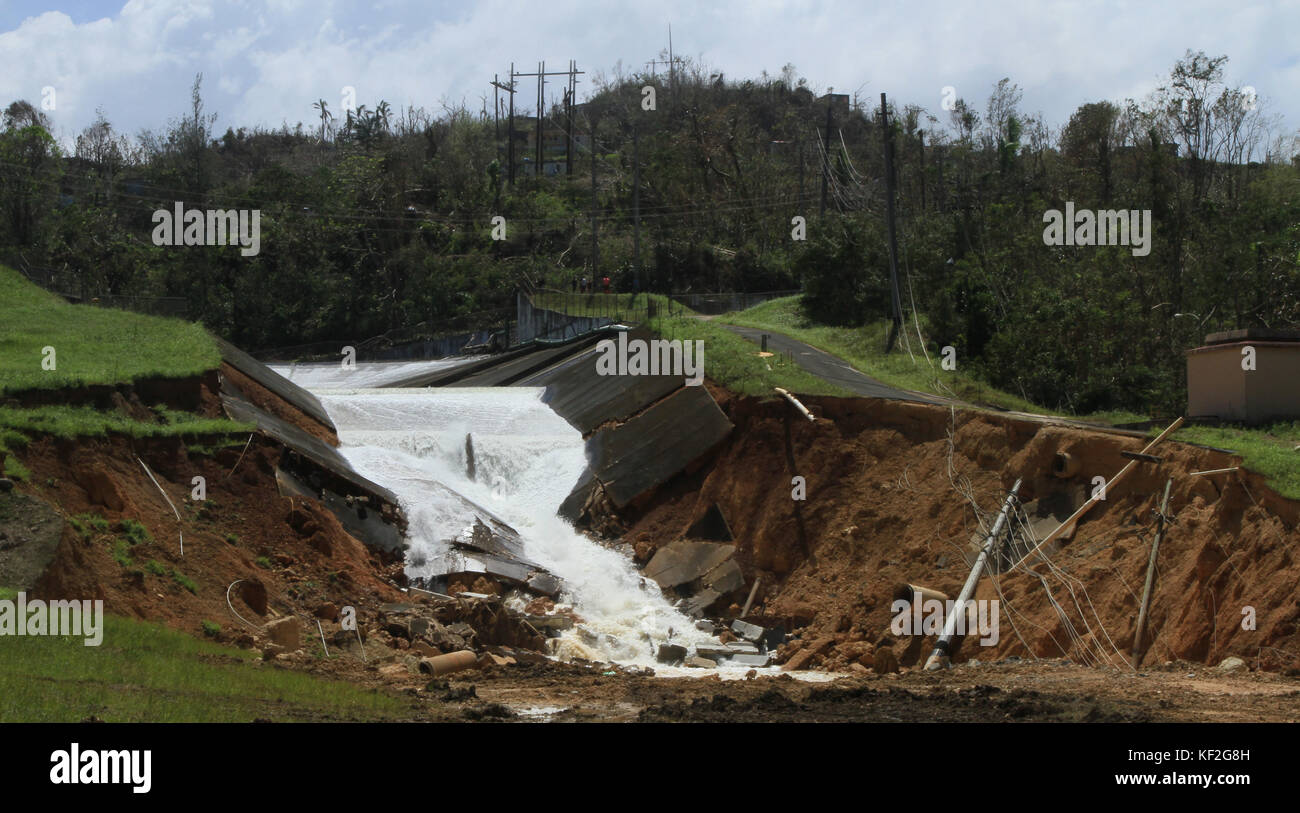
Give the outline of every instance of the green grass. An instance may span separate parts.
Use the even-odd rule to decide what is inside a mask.
[[[162,415],[164,423],[153,423],[138,421],[118,412],[100,411],[88,406],[64,406],[60,405],[34,408],[0,407],[0,433],[10,432],[29,439],[41,435],[50,435],[63,438],[104,437],[111,433],[125,435],[136,438],[161,437],[187,437],[246,434],[254,428],[250,424],[223,419],[209,419],[188,413],[169,410]]]
[[[177,320],[88,305],[72,305],[33,284],[11,269],[0,265],[0,394],[25,390],[128,383],[145,377],[191,377],[220,366],[220,354],[214,342],[202,326]],[[46,346],[54,348],[54,370],[42,369]]]
[[[627,294],[590,294],[566,296],[540,292],[532,297],[535,305],[574,315],[601,316],[605,315],[640,323],[660,337],[671,340],[700,340],[704,342],[704,373],[708,378],[734,392],[754,396],[770,396],[776,386],[802,394],[845,395],[849,393],[808,373],[797,365],[780,356],[760,357],[757,346],[711,321],[700,319],[694,311],[658,294],[639,294],[633,299]],[[647,319],[649,309],[655,310],[655,315]]]
[[[196,582],[177,570],[173,568],[171,572],[172,579],[179,585],[193,594],[197,595],[198,586]]]
[[[1110,412],[1076,416],[1044,408],[1025,399],[999,390],[963,371],[961,357],[956,358],[956,370],[942,370],[939,357],[931,351],[928,362],[916,339],[915,325],[908,325],[909,334],[907,344],[901,336],[893,353],[886,354],[884,350],[890,326],[888,322],[880,321],[857,327],[834,327],[813,323],[802,312],[800,295],[767,301],[747,310],[717,317],[717,321],[782,333],[840,357],[865,374],[896,388],[950,397],[975,404],[1025,412],[1075,418],[1108,424],[1144,421],[1146,417],[1126,412]]]
[[[106,615],[101,646],[85,646],[81,637],[0,636],[0,722],[76,722],[92,716],[111,722],[241,722],[262,718],[280,721],[303,720],[392,720],[412,717],[404,702],[395,696],[258,663],[256,654],[207,642],[156,625]],[[0,590],[0,598],[14,598],[15,592]]]
[[[154,541],[151,535],[145,526],[135,519],[127,518],[118,522],[118,529],[126,538],[130,545],[150,543]]]
[[[1245,467],[1266,477],[1269,486],[1288,499],[1300,499],[1300,452],[1292,450],[1300,441],[1300,421],[1278,423],[1267,427],[1211,426],[1184,426],[1172,435],[1170,439],[1231,450],[1240,455]]]

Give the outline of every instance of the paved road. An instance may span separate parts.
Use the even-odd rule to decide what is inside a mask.
[[[938,397],[891,387],[860,372],[838,357],[785,335],[767,330],[716,323],[756,344],[761,344],[761,335],[768,335],[768,351],[783,355],[791,355],[798,365],[816,377],[858,395],[941,405],[948,405],[950,401]]]

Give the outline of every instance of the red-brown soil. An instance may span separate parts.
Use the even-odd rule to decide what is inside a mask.
[[[1118,452],[1145,446],[1140,438],[978,412],[868,399],[804,398],[819,420],[810,424],[782,401],[736,397],[724,406],[737,428],[709,465],[663,490],[639,515],[623,517],[639,558],[680,536],[715,501],[728,518],[748,583],[763,576],[753,622],[802,628],[800,637],[780,653],[786,659],[811,648],[798,662],[814,668],[863,671],[874,666],[875,649],[888,647],[904,666],[923,663],[935,638],[890,636],[892,590],[901,582],[920,584],[956,596],[970,569],[963,556],[979,526],[972,506],[955,486],[965,481],[990,525],[1015,477],[1024,477],[1020,497],[1027,501],[1115,474],[1127,461]],[[1082,639],[1073,641],[1037,576],[1018,570],[996,577],[1003,591],[1000,642],[985,648],[969,637],[954,660],[1026,656],[1071,658],[1079,663],[1127,666],[1154,527],[1153,513],[1167,477],[1174,478],[1169,525],[1161,546],[1148,626],[1146,665],[1179,659],[1209,664],[1237,655],[1254,668],[1285,670],[1300,666],[1299,562],[1295,561],[1297,508],[1250,473],[1189,477],[1189,472],[1238,465],[1235,456],[1169,441],[1156,449],[1164,464],[1143,463],[1080,522],[1072,540],[1052,556],[1053,564],[1077,581],[1049,574],[1047,584]],[[1051,477],[1052,458],[1059,450],[1084,459],[1084,469],[1071,481]],[[807,501],[791,500],[791,477],[806,477]],[[993,581],[986,575],[975,597],[997,598]],[[1257,629],[1242,629],[1244,606],[1254,607]]]
[[[84,514],[100,515],[114,525],[111,531],[84,538],[68,525],[53,562],[32,592],[41,597],[104,599],[106,612],[155,621],[196,633],[205,619],[220,624],[227,641],[251,631],[233,617],[226,603],[226,587],[241,578],[264,586],[268,607],[249,607],[242,586],[230,592],[235,611],[256,626],[282,615],[307,613],[325,603],[371,607],[382,601],[395,601],[405,596],[383,577],[401,568],[400,562],[386,561],[345,532],[334,515],[314,501],[279,496],[273,471],[281,449],[259,437],[246,449],[231,446],[212,457],[190,456],[180,440],[81,439],[75,442],[46,439],[33,443],[21,455],[32,472],[33,492],[69,517]],[[130,566],[118,563],[111,555],[119,520],[136,519],[148,530],[153,541],[129,547]],[[136,458],[146,463],[182,517],[180,522]],[[191,500],[192,477],[206,478],[206,501]],[[170,576],[173,568],[198,584],[193,594]],[[162,576],[149,571],[150,560],[167,570]],[[180,533],[184,533],[184,556],[180,550]]]

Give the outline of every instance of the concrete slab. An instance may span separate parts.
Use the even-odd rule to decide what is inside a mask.
[[[516,382],[520,386],[546,386],[542,400],[586,436],[604,422],[625,420],[683,385],[684,377],[667,375],[647,376],[602,376],[595,371],[599,352],[595,346]],[[629,338],[650,337],[646,331],[631,331]]]
[[[723,441],[734,427],[702,386],[683,387],[638,415],[617,426],[602,429],[588,439],[587,450],[589,465],[597,479],[601,481],[615,506],[621,508],[642,494],[667,481]]]
[[[224,361],[268,390],[331,430],[336,430],[334,425],[320,401],[311,393],[288,380],[264,364],[243,351],[218,337],[213,336]]]
[[[645,567],[642,573],[655,580],[664,590],[692,582],[702,577],[731,557],[735,549],[731,545],[683,540],[678,540],[659,549]]]

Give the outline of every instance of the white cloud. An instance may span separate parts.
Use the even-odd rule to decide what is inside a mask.
[[[77,23],[59,11],[32,16],[0,37],[0,105],[16,98],[39,99],[41,87],[53,85],[59,92],[54,118],[61,139],[71,139],[101,105],[121,130],[156,129],[185,111],[193,76],[203,72],[206,107],[220,114],[218,128],[315,121],[310,105],[318,97],[337,105],[341,86],[355,86],[360,104],[388,100],[396,109],[411,104],[436,109],[444,98],[478,109],[493,74],[504,74],[511,63],[528,72],[543,58],[550,69],[563,68],[572,57],[585,72],[579,94],[589,91],[593,74],[640,71],[667,46],[667,27],[672,22],[675,53],[702,60],[731,79],[778,73],[789,62],[816,88],[861,93],[864,104],[875,104],[882,89],[898,102],[920,104],[939,114],[939,90],[949,84],[981,111],[996,80],[1007,75],[1024,90],[1022,110],[1043,112],[1056,127],[1082,102],[1140,96],[1155,87],[1186,48],[1231,56],[1227,71],[1230,82],[1253,85],[1293,129],[1300,124],[1300,102],[1292,92],[1300,75],[1300,60],[1288,38],[1300,25],[1295,3],[1260,3],[1234,12],[1204,0],[1189,0],[1158,8],[1125,2],[979,5],[952,0],[925,4],[725,0],[707,5],[681,0],[613,6],[600,0],[559,0],[545,4],[493,0],[465,5],[430,5],[412,0],[392,0],[366,6],[333,0],[225,0],[132,0],[107,19]],[[532,85],[523,79],[517,104],[532,105]]]

